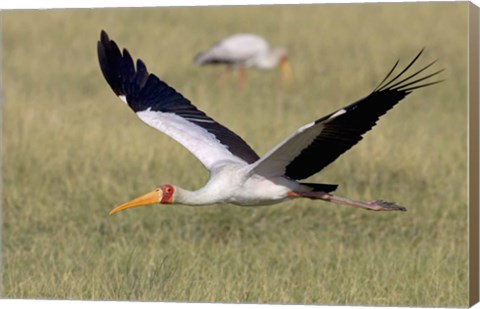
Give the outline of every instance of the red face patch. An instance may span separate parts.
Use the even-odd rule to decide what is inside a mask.
[[[164,185],[160,188],[162,188],[163,195],[160,203],[165,204],[169,204],[173,203],[173,197],[175,190],[173,186],[169,185]]]

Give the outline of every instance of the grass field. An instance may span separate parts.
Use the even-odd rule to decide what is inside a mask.
[[[3,296],[7,298],[41,298],[99,300],[151,300],[165,301],[430,306],[468,306],[467,180],[467,3],[425,3],[421,4],[376,4],[296,6],[24,11],[2,12],[5,104],[3,110]],[[211,116],[239,134],[261,155],[302,125],[367,95],[383,78],[398,57],[404,65],[424,46],[423,64],[438,58],[437,68],[445,68],[443,84],[416,91],[380,121],[362,142],[310,181],[340,184],[337,194],[361,200],[380,198],[395,201],[409,209],[406,213],[377,213],[316,201],[293,201],[269,207],[245,208],[228,205],[195,208],[183,206],[151,206],[107,216],[111,208],[163,183],[171,183],[192,189],[202,186],[209,176],[198,161],[181,146],[142,123],[109,89],[97,65],[96,45],[101,28],[128,51]],[[232,79],[221,87],[216,81],[223,68],[197,68],[192,61],[193,56],[221,37],[237,32],[253,32],[267,37],[273,46],[283,46],[289,51],[296,84],[284,89],[276,72],[248,71],[246,87],[241,92]]]

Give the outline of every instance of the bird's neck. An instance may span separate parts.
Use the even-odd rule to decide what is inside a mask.
[[[268,70],[273,68],[277,65],[278,61],[278,58],[270,53],[266,53],[268,54],[265,54],[257,60],[257,67],[260,69],[264,70]]]
[[[279,61],[283,58],[285,57],[285,52],[281,49],[274,49],[267,52],[266,52],[257,59],[257,67],[260,69],[267,69],[265,70],[271,69],[278,65]]]
[[[173,203],[175,204],[179,204],[195,206],[210,205],[219,202],[210,194],[204,190],[191,191],[175,186],[175,193]]]

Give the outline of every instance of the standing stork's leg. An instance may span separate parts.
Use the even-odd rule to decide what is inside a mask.
[[[244,67],[240,67],[238,72],[238,84],[241,89],[243,89],[244,88],[246,72],[246,68]]]
[[[229,67],[227,67],[225,71],[221,73],[218,79],[218,83],[221,85],[223,85],[224,84],[226,79],[230,76],[230,73],[232,69]]]
[[[350,199],[338,196],[328,193],[320,191],[314,192],[290,192],[289,195],[291,197],[303,197],[313,199],[319,199],[339,204],[343,204],[375,211],[390,211],[394,210],[401,211],[406,211],[406,208],[395,204],[396,203],[381,200],[377,200],[368,202],[355,201]]]

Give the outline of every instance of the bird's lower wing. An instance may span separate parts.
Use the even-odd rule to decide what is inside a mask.
[[[253,163],[260,157],[237,135],[211,118],[191,104],[189,100],[184,97],[153,74],[148,73],[146,66],[139,58],[135,67],[132,58],[125,48],[122,54],[114,41],[109,39],[108,35],[103,30],[97,47],[100,66],[104,76],[114,92],[147,124],[168,135],[184,146],[198,158],[207,169],[211,169],[214,165],[221,161],[232,161],[240,163]]]
[[[415,89],[431,85],[441,81],[421,83],[443,71],[437,71],[420,78],[416,76],[431,66],[433,62],[404,78],[407,71],[421,55],[422,50],[403,70],[394,77],[389,79],[397,65],[398,61],[377,88],[368,96],[354,103],[302,127],[289,137],[271,150],[263,157],[251,166],[251,172],[268,177],[283,175],[296,180],[304,179],[320,171],[361,140],[363,135],[373,127],[379,118]]]

